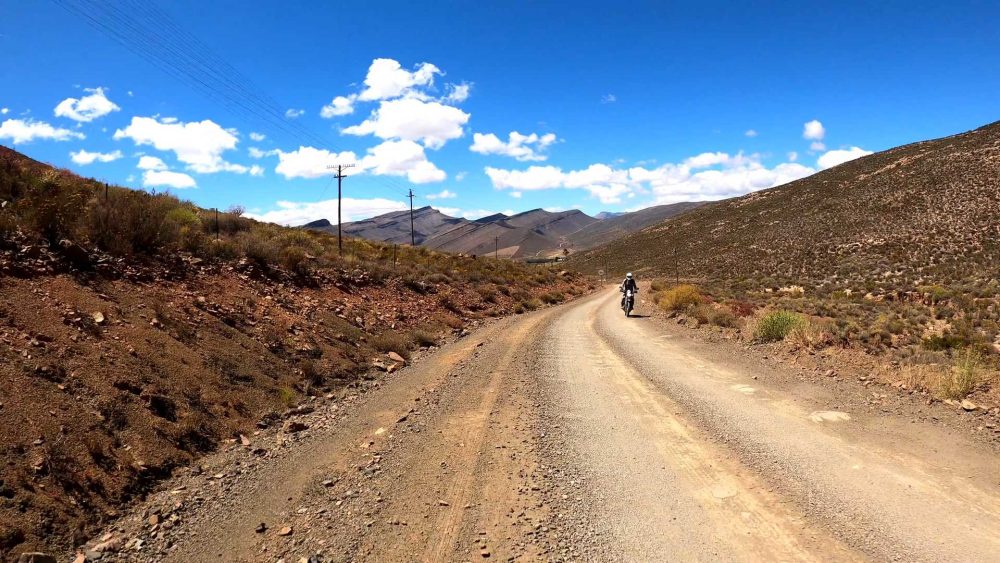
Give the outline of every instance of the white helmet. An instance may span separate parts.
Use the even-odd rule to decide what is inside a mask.
[[[626,275],[627,280],[628,279],[631,279],[633,276],[634,275],[630,272],[629,271]]]

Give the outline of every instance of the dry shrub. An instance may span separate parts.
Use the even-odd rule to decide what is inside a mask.
[[[943,373],[939,385],[939,390],[942,396],[949,399],[963,399],[979,387],[985,380],[987,365],[982,353],[972,348],[968,348],[956,355],[951,371]]]
[[[819,349],[831,345],[834,340],[835,327],[831,321],[826,321],[800,317],[800,321],[791,328],[786,337],[787,340],[794,345],[806,349]]]
[[[384,353],[391,352],[395,352],[405,359],[409,359],[409,350],[412,340],[398,333],[388,332],[371,338],[371,345],[377,350]]]
[[[418,329],[412,331],[410,334],[412,340],[417,346],[426,347],[436,346],[438,342],[437,336],[428,331]]]
[[[668,311],[683,311],[691,307],[694,307],[702,303],[703,299],[699,291],[694,285],[683,284],[661,292],[658,296],[657,301],[661,308]]]

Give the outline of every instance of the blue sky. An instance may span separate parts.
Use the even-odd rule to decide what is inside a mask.
[[[807,3],[558,3],[406,2],[356,3],[154,2],[155,11],[124,1],[112,12],[92,0],[0,2],[0,142],[41,160],[115,183],[172,192],[206,207],[242,205],[257,217],[293,225],[321,217],[335,220],[336,187],[326,167],[343,161],[357,164],[344,183],[346,221],[406,206],[405,190],[414,189],[417,205],[431,204],[453,214],[472,217],[498,211],[579,208],[589,213],[635,209],[658,203],[730,197],[789,181],[872,151],[964,131],[998,120],[1000,10],[995,3],[841,2],[821,7]],[[169,61],[155,66],[135,52]],[[90,15],[120,42],[87,22]]]

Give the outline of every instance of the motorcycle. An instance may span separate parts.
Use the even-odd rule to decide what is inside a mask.
[[[633,290],[630,289],[625,291],[625,298],[623,303],[622,308],[625,312],[625,316],[629,317],[634,308],[635,300],[635,296]]]

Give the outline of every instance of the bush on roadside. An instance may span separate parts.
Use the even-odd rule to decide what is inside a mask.
[[[411,340],[395,332],[387,332],[371,338],[371,345],[377,350],[384,353],[393,352],[399,355],[405,359],[409,359],[410,351],[409,351]]]
[[[753,341],[757,343],[765,343],[781,341],[785,339],[795,328],[801,326],[804,322],[802,318],[799,314],[789,311],[782,310],[765,314],[756,321],[753,332]]]
[[[661,308],[668,311],[674,311],[679,312],[698,305],[702,303],[703,299],[699,291],[694,285],[683,284],[661,292],[658,296],[657,301]]]
[[[952,369],[944,374],[939,385],[940,394],[946,398],[960,400],[966,397],[981,385],[986,371],[986,362],[982,353],[972,348],[967,348],[957,355]]]

